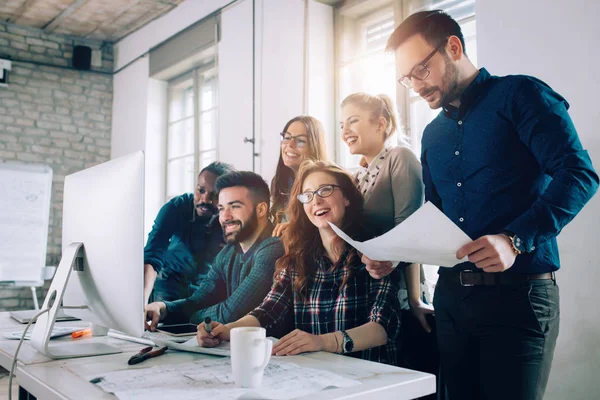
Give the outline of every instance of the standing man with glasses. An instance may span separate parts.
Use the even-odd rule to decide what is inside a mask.
[[[440,269],[434,302],[443,375],[451,400],[486,399],[542,399],[547,383],[559,328],[559,292],[553,273],[560,268],[556,237],[563,227],[574,218],[598,189],[598,178],[587,152],[583,148],[567,111],[569,103],[543,82],[533,77],[521,75],[501,77],[491,75],[485,68],[477,69],[467,57],[460,25],[444,12],[437,10],[420,12],[409,16],[391,35],[386,48],[395,52],[396,65],[402,77],[399,82],[424,98],[432,109],[443,109],[423,132],[421,157],[426,200],[431,201],[474,240],[457,251],[457,260],[467,255],[469,261]]]

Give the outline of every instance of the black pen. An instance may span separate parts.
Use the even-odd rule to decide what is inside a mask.
[[[204,327],[206,331],[206,332],[210,334],[212,330],[211,322],[212,322],[210,317],[206,317],[204,320]]]
[[[157,350],[152,351],[153,347],[146,347],[138,353],[131,357],[128,361],[128,365],[134,365],[144,361],[150,358],[159,356],[163,354],[167,351],[168,347],[164,347]]]

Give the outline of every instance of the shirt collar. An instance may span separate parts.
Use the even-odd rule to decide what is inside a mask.
[[[491,75],[489,73],[485,68],[481,68],[479,72],[475,78],[464,90],[460,96],[460,108],[463,109],[467,108],[484,92],[487,82],[491,79]],[[457,113],[458,109],[451,105],[444,106],[444,110],[447,114],[454,115]]]
[[[269,222],[263,230],[259,236],[246,253],[243,252],[238,242],[234,246],[235,252],[241,255],[243,260],[245,261],[252,257],[253,252],[256,250],[262,241],[272,236],[273,229],[274,229],[273,225]]]

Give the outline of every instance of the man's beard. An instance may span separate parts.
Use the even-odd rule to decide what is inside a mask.
[[[446,88],[443,91],[440,86],[434,86],[421,91],[419,94],[422,97],[426,97],[437,90],[441,95],[437,103],[428,103],[431,109],[435,109],[446,106],[458,98],[463,88],[459,88],[459,74],[458,69],[448,56],[444,53],[445,63],[445,73],[442,82],[442,86]]]
[[[237,223],[240,227],[239,231],[233,232],[228,234],[223,226],[224,234],[224,239],[228,245],[230,244],[242,242],[249,238],[256,230],[258,226],[258,218],[255,210],[244,224],[238,220],[230,221],[227,225],[233,224]]]
[[[197,203],[199,204],[195,204],[196,220],[199,220],[208,223],[217,212],[217,210],[215,206],[211,203]],[[201,210],[203,209],[199,207],[204,207],[207,209],[205,210]]]
[[[441,93],[440,99],[440,103],[438,107],[442,106],[446,106],[455,100],[458,99],[463,88],[459,88],[459,72],[457,66],[451,61],[450,57],[444,54],[445,62],[445,74],[443,80],[444,85],[447,89],[439,92]]]

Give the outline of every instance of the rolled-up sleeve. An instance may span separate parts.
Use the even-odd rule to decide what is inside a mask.
[[[269,328],[274,327],[278,324],[284,321],[286,315],[289,311],[293,303],[293,296],[292,279],[285,268],[279,273],[274,282],[270,291],[259,306],[248,314],[258,319],[262,327]]]
[[[398,338],[400,331],[400,307],[397,295],[398,291],[398,275],[399,271],[397,269],[385,278],[377,280],[369,277],[370,283],[369,299],[371,300],[371,309],[368,318],[368,322],[375,322],[381,325],[386,331],[388,338],[388,342],[393,342]]]

